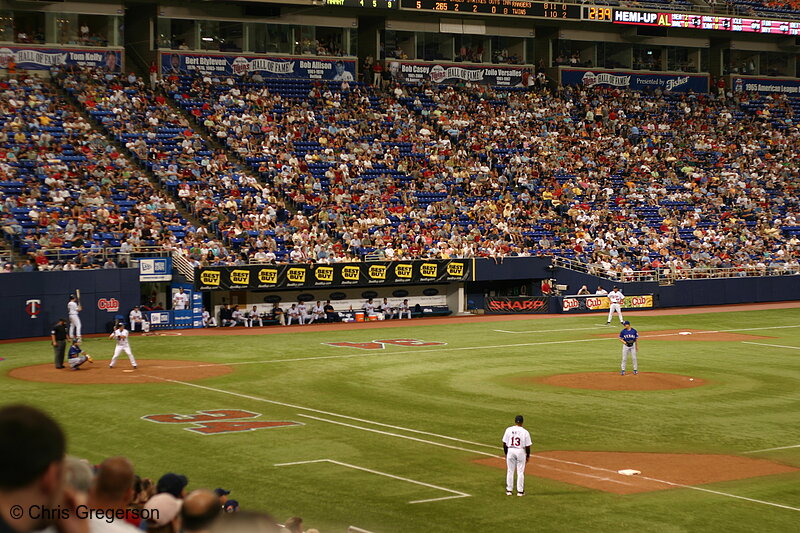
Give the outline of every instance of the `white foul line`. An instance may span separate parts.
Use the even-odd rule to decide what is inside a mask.
[[[743,452],[741,453],[747,454],[751,454],[772,451],[783,450],[785,449],[800,448],[800,444],[796,444],[798,445],[793,445],[763,449]]]
[[[617,337],[601,337],[597,338],[564,340],[494,345],[478,345],[462,347],[432,348],[431,349],[383,351],[379,353],[365,353],[341,354],[326,356],[303,357],[282,359],[246,361],[219,363],[197,364],[184,366],[167,367],[171,370],[212,366],[223,364],[228,366],[256,364],[269,364],[334,359],[341,359],[378,356],[385,357],[400,354],[409,353],[418,354],[507,348],[552,345],[576,343],[606,341],[617,341]],[[755,331],[790,328],[798,328],[800,325],[787,325],[785,326],[773,326],[742,328],[722,330],[708,330],[692,332],[695,335],[736,332],[743,331]],[[668,337],[678,335],[675,333],[648,335],[645,330],[639,338],[646,340],[662,337]],[[566,329],[562,331],[572,331]]]
[[[800,350],[800,347],[771,344],[754,342],[746,341],[741,341],[745,344],[747,344],[763,346],[789,349]]]
[[[633,484],[617,480],[612,479],[608,477],[597,476],[589,474],[570,471],[550,466],[542,465],[538,465],[539,468],[543,468],[548,470],[552,470],[566,473],[570,475],[574,475],[596,479],[615,483],[630,486]]]
[[[789,510],[800,512],[800,508],[793,507],[786,505],[765,501],[713,490],[700,487],[682,484],[645,476],[637,476],[641,479],[663,484],[674,487],[688,489],[746,501]],[[406,439],[458,450],[469,451],[476,454],[484,455],[498,458],[502,457],[485,452],[477,451],[443,444],[407,436],[390,433],[370,428],[366,428],[345,423],[299,414],[305,417],[362,430]],[[548,457],[534,454],[531,454],[532,457],[550,461],[578,466],[592,470],[610,473],[618,475],[618,472],[610,469],[588,465],[581,463]]]
[[[601,329],[606,329],[608,326],[596,326],[594,327],[578,328],[562,329],[540,330],[532,330],[514,331],[496,329],[492,331],[503,333],[514,334],[541,333],[558,332],[566,332],[579,331]]]
[[[320,459],[314,460],[275,464],[276,467],[299,465],[325,462],[386,477],[393,479],[404,481],[422,486],[439,490],[453,494],[453,496],[410,501],[407,503],[411,504],[424,503],[466,497],[470,497],[469,494],[454,490],[430,484],[391,474],[330,459]]]

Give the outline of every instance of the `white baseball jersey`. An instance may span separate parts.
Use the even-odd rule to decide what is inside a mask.
[[[178,292],[173,297],[173,310],[185,310],[187,307],[189,298],[187,294]]]
[[[130,312],[129,317],[129,321],[132,323],[137,322],[142,320],[142,315],[140,311],[135,309]]]
[[[124,329],[120,330],[118,329],[113,332],[113,335],[116,341],[117,346],[125,348],[129,347],[128,338],[129,334],[128,330]]]
[[[402,302],[399,307],[399,309],[403,312],[405,312],[409,310],[409,304],[405,302]]]
[[[325,312],[323,307],[320,304],[319,306],[315,306],[312,310],[312,314],[315,316],[324,316]]]
[[[68,311],[68,315],[73,316],[77,316],[78,314],[78,306],[77,302],[73,301],[69,301],[67,305]]]
[[[510,449],[524,449],[532,444],[530,434],[524,427],[515,425],[507,428],[505,431],[503,438],[503,443]]]
[[[306,315],[307,313],[307,308],[305,304],[304,303],[300,303],[297,307],[297,310],[300,315]]]
[[[375,307],[374,303],[366,302],[363,307],[366,313],[370,314],[374,313]]]
[[[299,311],[297,307],[293,306],[289,308],[288,312],[289,316],[294,317],[300,316],[299,315]]]
[[[623,302],[624,296],[621,292],[617,290],[618,291],[613,291],[608,294],[609,301],[613,304],[619,304]]]

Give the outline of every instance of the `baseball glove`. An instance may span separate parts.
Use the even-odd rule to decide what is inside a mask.
[[[631,347],[633,347],[635,343],[636,342],[626,342],[628,341],[625,342],[626,346]]]

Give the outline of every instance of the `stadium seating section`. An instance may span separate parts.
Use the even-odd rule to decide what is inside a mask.
[[[58,88],[37,80],[3,85],[0,151],[4,232],[18,250],[43,267],[110,266],[132,250],[150,246],[181,250],[197,265],[435,257],[555,255],[593,265],[597,272],[624,276],[641,269],[797,266],[798,216],[796,149],[800,101],[782,96],[637,93],[599,88],[540,89],[393,85],[382,90],[361,84],[287,79],[255,81],[246,77],[172,76],[153,89],[134,77],[75,71],[64,75]],[[73,105],[93,119],[88,123]]]

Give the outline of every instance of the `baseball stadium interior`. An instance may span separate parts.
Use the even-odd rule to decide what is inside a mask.
[[[619,286],[624,310],[800,299],[800,3],[796,0],[614,0],[550,2],[455,0],[172,0],[66,1],[0,0],[0,202],[3,311],[0,339],[46,337],[79,287],[84,334],[110,334],[117,323],[146,322],[144,332],[217,327],[280,327],[291,323],[384,321],[483,314],[589,313],[609,310],[607,292]],[[283,531],[303,531],[293,521]]]

